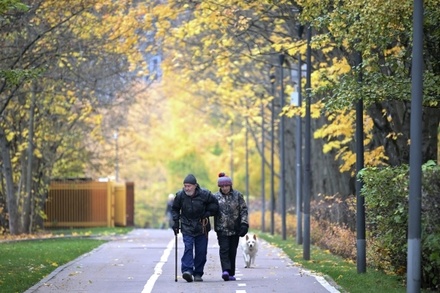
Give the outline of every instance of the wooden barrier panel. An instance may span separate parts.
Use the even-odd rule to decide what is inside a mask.
[[[118,226],[126,226],[127,221],[126,214],[126,187],[125,183],[120,183],[112,182],[114,192],[115,196],[114,195],[115,201],[115,206],[114,210],[115,214],[115,225]]]
[[[45,227],[101,227],[105,226],[110,227],[114,227],[114,214],[115,194],[113,190],[112,182],[100,182],[90,181],[86,182],[64,181],[59,182],[52,182],[49,189],[48,199],[45,208],[45,213],[47,217],[44,223]]]
[[[134,226],[134,182],[126,182],[126,219],[127,217],[126,224],[128,226]]]

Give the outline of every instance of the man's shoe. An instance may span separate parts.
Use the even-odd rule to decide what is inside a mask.
[[[235,276],[229,276],[229,281],[235,281],[236,280]]]
[[[228,281],[230,278],[228,271],[224,271],[222,274],[222,278],[224,281]]]
[[[184,272],[182,275],[182,278],[186,280],[188,282],[192,282],[193,280],[192,274],[188,272]]]
[[[197,275],[195,275],[194,278],[194,282],[203,282],[203,280],[201,276]]]

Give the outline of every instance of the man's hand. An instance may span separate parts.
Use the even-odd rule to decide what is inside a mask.
[[[175,221],[173,226],[172,228],[174,232],[174,233],[176,237],[178,233],[179,235],[179,222],[177,221]]]
[[[240,237],[244,237],[248,232],[248,225],[244,224],[242,224],[240,228],[240,232],[239,235]]]

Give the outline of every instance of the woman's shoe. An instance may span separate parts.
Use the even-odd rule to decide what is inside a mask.
[[[224,281],[228,281],[230,278],[228,271],[224,271],[222,274],[222,278]]]

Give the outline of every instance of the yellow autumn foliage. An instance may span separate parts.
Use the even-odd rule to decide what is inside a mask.
[[[327,119],[330,122],[314,132],[314,138],[319,138],[324,139],[327,141],[323,146],[323,151],[326,153],[331,151],[335,152],[335,159],[340,161],[340,172],[350,172],[353,177],[355,173],[356,154],[348,147],[353,141],[355,133],[355,120],[356,114],[354,110],[347,111],[340,111],[326,115]],[[372,136],[373,120],[364,112],[364,158],[365,166],[375,166],[386,165],[387,158],[385,155],[385,151],[383,146],[372,148],[368,148]]]

